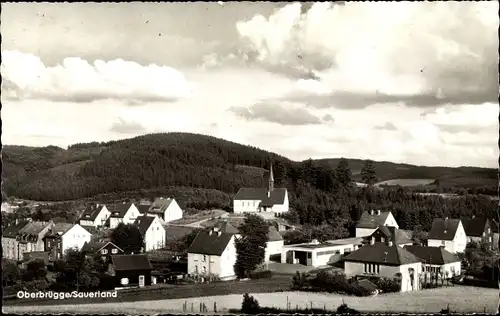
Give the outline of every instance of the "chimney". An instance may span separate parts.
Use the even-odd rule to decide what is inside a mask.
[[[391,240],[389,240],[387,244],[388,244],[389,247],[392,247],[393,245],[393,241]]]
[[[372,215],[376,214],[374,213],[376,212],[372,209],[370,213]]]
[[[219,236],[221,236],[222,232],[220,231],[218,231],[217,234]]]
[[[211,236],[213,232],[213,230],[210,230],[209,232],[209,236]]]
[[[313,239],[311,242],[311,244],[316,245],[320,244],[318,243],[320,242],[316,239]]]
[[[445,217],[445,220],[448,220],[448,217]]]
[[[475,215],[472,215],[472,219],[476,218],[475,217]]]
[[[377,215],[380,215],[381,213],[381,211],[379,210],[377,210]]]
[[[371,237],[370,244],[370,245],[374,245],[375,241],[375,237]]]

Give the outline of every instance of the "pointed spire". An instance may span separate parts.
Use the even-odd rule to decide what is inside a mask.
[[[272,163],[271,161],[270,167],[270,171],[268,183],[268,196],[274,189],[274,179],[273,172]]]

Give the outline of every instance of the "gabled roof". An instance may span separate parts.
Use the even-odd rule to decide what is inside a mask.
[[[257,200],[261,201],[261,206],[272,206],[276,204],[282,204],[284,203],[287,190],[286,188],[274,188],[274,190],[270,192],[270,197],[267,196],[268,192],[267,188],[241,188],[237,193],[234,198],[234,200],[252,200],[257,201]]]
[[[16,238],[17,235],[21,229],[29,223],[29,221],[27,220],[21,220],[17,223],[18,224],[14,223],[8,226],[4,229],[2,233],[2,237],[11,238]]]
[[[165,227],[166,231],[166,238],[167,242],[174,240],[177,240],[188,234],[192,232],[195,228],[191,227],[183,226],[171,226],[168,225]]]
[[[499,233],[499,225],[497,221],[495,220],[491,220],[490,223],[492,232],[495,233]]]
[[[369,213],[366,211],[364,211],[361,216],[361,217],[357,223],[356,228],[370,228],[374,229],[380,226],[383,226],[388,217],[391,212],[387,211],[383,212],[380,212],[380,216],[376,213],[373,215]]]
[[[461,219],[466,235],[466,236],[473,237],[481,237],[487,225],[488,219],[484,217],[476,217],[472,218],[467,218]]]
[[[149,211],[149,210],[151,206],[152,205],[140,204],[135,206],[137,207],[137,208],[140,214],[144,214]]]
[[[57,235],[55,234],[62,236],[74,226],[74,224],[66,223],[55,223],[51,230],[50,230],[52,234]]]
[[[460,219],[434,219],[431,229],[428,235],[428,239],[441,240],[453,240],[455,236],[460,223]]]
[[[214,227],[224,233],[233,234],[239,234],[239,230],[228,222],[229,221],[220,220],[222,221],[218,221],[214,226]]]
[[[418,257],[421,258],[423,262],[430,264],[437,265],[441,265],[449,263],[460,262],[460,258],[446,250],[442,247],[429,247],[423,246],[414,245],[410,246],[405,246],[404,248]]]
[[[394,244],[391,246],[385,243],[374,243],[376,244],[364,246],[353,252],[344,258],[344,261],[349,262],[372,263],[387,265],[400,265],[421,262],[421,259],[408,251]]]
[[[113,245],[115,248],[123,252],[123,250],[119,247],[114,244],[115,243],[109,242],[89,242],[91,243],[86,242],[83,246],[82,248],[82,252],[86,252],[95,253],[99,251],[103,248],[109,244]]]
[[[83,220],[94,221],[97,217],[101,211],[103,209],[104,205],[90,205],[86,207],[81,217],[80,216],[80,220]]]
[[[127,212],[133,204],[134,203],[118,203],[117,205],[116,203],[111,211],[110,209],[111,215],[110,217],[119,218],[123,218],[126,214]]]
[[[220,256],[224,251],[229,243],[231,239],[234,235],[227,233],[222,233],[215,232],[211,229],[209,230],[204,230],[199,232],[186,252],[191,253],[198,254],[213,255]]]
[[[149,212],[159,212],[163,214],[174,200],[173,198],[167,198],[159,197],[161,198],[156,198],[154,202],[152,204],[149,209]]]
[[[115,271],[120,271],[141,270],[153,270],[152,266],[147,255],[145,254],[127,254],[125,255],[112,255],[111,258],[113,266]]]
[[[384,226],[380,226],[368,237],[365,238],[368,239],[375,234],[380,233],[385,236],[388,240],[390,240],[399,245],[404,244],[410,244],[413,242],[405,233],[398,229],[394,227]]]
[[[150,216],[142,215],[137,217],[134,223],[138,228],[143,236],[155,220],[156,216]]]
[[[39,237],[38,236],[38,234],[42,231],[49,225],[52,223],[50,222],[30,221],[28,223],[19,230],[19,234],[30,235]]]

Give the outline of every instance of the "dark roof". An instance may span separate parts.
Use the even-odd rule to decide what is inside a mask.
[[[399,245],[404,244],[412,243],[412,241],[405,233],[398,229],[394,227],[385,226],[381,226],[377,228],[377,230],[371,235],[377,234],[375,233],[379,232],[385,236],[388,240],[390,240]],[[365,238],[369,240],[370,237]]]
[[[161,198],[156,198],[154,202],[152,204],[149,209],[149,212],[159,212],[164,213],[165,211],[170,205],[174,200],[173,198],[167,198],[159,197]]]
[[[233,234],[239,234],[239,230],[234,226],[229,223],[228,221],[222,220],[220,221],[218,221],[214,226],[214,227],[224,233]]]
[[[81,217],[80,216],[80,220],[87,220],[94,221],[97,217],[101,211],[103,209],[104,205],[98,205],[100,206],[94,205],[90,205],[86,207]]]
[[[483,217],[475,217],[473,218],[461,219],[466,235],[466,236],[475,237],[481,237],[482,235],[485,230],[488,220],[487,218]]]
[[[28,224],[30,222],[27,220],[21,220],[17,223],[18,224],[14,223],[8,226],[4,229],[2,233],[2,237],[15,238],[16,238],[16,236],[22,228]]]
[[[491,220],[490,223],[492,232],[495,233],[499,233],[499,225],[496,220]]]
[[[27,262],[32,260],[39,259],[43,260],[46,263],[50,262],[49,261],[49,252],[43,251],[36,251],[34,252],[24,252],[23,255],[23,261]]]
[[[413,245],[403,247],[418,257],[422,259],[422,261],[430,264],[439,265],[456,262],[461,262],[460,258],[446,250],[442,247],[428,247],[424,246]]]
[[[434,219],[431,229],[428,235],[428,239],[443,240],[453,240],[455,236],[460,223],[460,219]]]
[[[91,243],[86,242],[82,247],[81,251],[84,252],[94,253],[97,252],[104,247],[107,243],[105,242],[89,242]]]
[[[113,266],[115,271],[120,271],[141,270],[153,270],[152,266],[147,255],[145,254],[128,254],[126,255],[112,255],[111,258]]]
[[[140,204],[135,206],[137,207],[137,208],[140,214],[145,214],[150,209],[151,205]]]
[[[111,214],[111,217],[114,217],[123,218],[127,212],[133,204],[134,203],[117,203],[119,204],[115,204],[112,210],[110,210]]]
[[[356,280],[356,284],[360,287],[370,292],[374,292],[374,291],[378,290],[378,287],[373,283],[367,279],[362,279],[357,281]]]
[[[394,244],[391,246],[385,243],[376,243],[373,245],[366,245],[353,252],[344,258],[344,261],[351,262],[373,263],[389,265],[400,265],[421,262],[421,259],[408,251]]]
[[[222,233],[215,232],[211,229],[205,230],[199,232],[193,241],[187,252],[190,253],[221,256],[224,251],[229,243],[231,239],[234,235],[227,233]]]
[[[136,225],[141,233],[142,234],[144,235],[153,222],[155,220],[156,216],[152,216],[142,215],[138,217],[137,217],[134,223],[134,225]]]
[[[383,226],[388,217],[390,213],[389,211],[382,212],[378,216],[376,212],[373,216],[368,211],[364,211],[361,216],[356,226],[356,228],[376,228],[380,226]]]
[[[30,221],[20,229],[19,232],[20,235],[27,235],[36,236],[38,239],[38,235],[49,225],[54,223],[48,222],[34,221]],[[73,224],[68,224],[71,225]]]
[[[234,198],[234,200],[261,200],[261,206],[272,206],[276,204],[282,204],[284,203],[287,190],[286,188],[276,188],[270,192],[270,197],[267,196],[269,190],[265,188],[241,188],[237,193]]]

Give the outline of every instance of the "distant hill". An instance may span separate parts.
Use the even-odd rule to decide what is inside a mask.
[[[398,185],[416,189],[420,187],[421,189],[436,190],[438,185],[445,191],[456,191],[460,189],[472,189],[481,193],[495,195],[497,191],[498,179],[498,169],[471,167],[439,167],[419,166],[401,163],[396,163],[384,161],[374,161],[375,168],[378,181],[377,186],[386,185],[393,186]],[[347,159],[353,176],[353,181],[362,182],[362,178],[360,172],[367,160],[355,159]],[[335,168],[341,158],[334,158],[332,159],[320,159],[314,161],[318,164],[325,167]]]
[[[201,190],[219,190],[226,201],[226,194],[234,194],[241,187],[266,186],[268,165],[273,161],[276,181],[289,184],[301,178],[301,164],[274,153],[205,135],[185,133],[164,133],[146,135],[124,140],[99,143],[76,144],[66,149],[53,146],[43,147],[4,146],[2,150],[3,168],[3,189],[7,195],[38,201],[56,201],[82,199],[98,195],[172,187],[189,187]],[[464,167],[457,168],[417,166],[387,162],[374,162],[379,181],[399,179],[426,179],[434,184],[424,186],[431,191],[437,179],[441,187],[470,189],[489,186],[496,193],[497,179],[497,170],[491,169]],[[356,159],[347,159],[353,174],[353,180],[361,182],[359,173],[365,161]],[[321,159],[313,162],[327,170],[335,167],[340,159]]]

